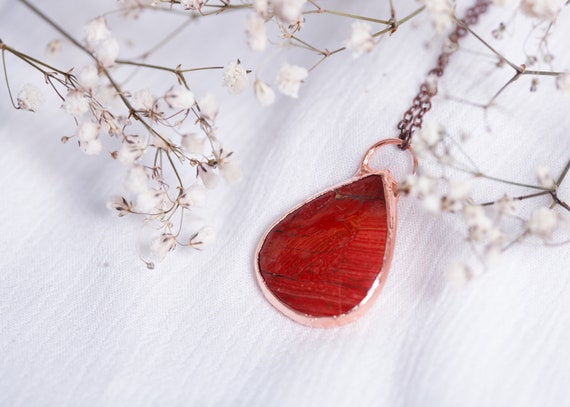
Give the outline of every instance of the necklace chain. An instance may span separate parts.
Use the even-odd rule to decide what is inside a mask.
[[[449,44],[445,48],[438,58],[436,67],[430,70],[428,74],[428,78],[420,86],[419,91],[413,100],[412,106],[405,112],[397,127],[400,132],[399,137],[402,141],[400,148],[407,149],[411,142],[414,132],[422,127],[424,115],[431,109],[432,105],[431,98],[437,94],[437,86],[436,82],[429,79],[430,78],[434,79],[443,76],[446,66],[448,65],[450,56],[457,50],[458,46],[459,40],[467,35],[468,31],[464,26],[470,26],[477,23],[480,16],[486,12],[492,0],[476,0],[475,4],[467,10],[465,16],[462,20],[463,24],[457,24],[455,30],[448,36]]]

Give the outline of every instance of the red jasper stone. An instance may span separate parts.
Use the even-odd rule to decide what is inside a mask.
[[[289,213],[268,232],[258,252],[258,270],[269,291],[282,303],[299,313],[314,317],[335,317],[345,313],[358,306],[365,298],[375,283],[382,269],[387,236],[387,208],[382,174],[372,174],[352,182],[327,191]]]

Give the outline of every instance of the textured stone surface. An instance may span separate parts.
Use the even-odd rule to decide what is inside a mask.
[[[259,270],[268,288],[279,300],[298,312],[316,317],[335,316],[345,313],[359,304],[367,294],[381,270],[385,248],[387,232],[387,215],[382,176],[370,175],[352,183],[326,192],[289,214],[268,233],[259,253]]]

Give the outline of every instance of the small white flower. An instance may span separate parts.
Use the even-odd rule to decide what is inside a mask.
[[[461,181],[451,181],[449,184],[449,197],[454,200],[464,200],[468,198],[470,190],[470,186],[468,183]]]
[[[514,201],[505,195],[504,197],[499,200],[497,204],[499,213],[506,216],[515,216],[518,211],[518,206],[515,201]]]
[[[554,186],[555,182],[551,175],[551,172],[549,167],[543,166],[541,166],[536,169],[536,175],[539,182],[542,187],[547,188],[551,188]]]
[[[201,207],[205,205],[206,201],[206,190],[202,185],[194,184],[189,187],[185,189],[178,199],[178,201],[181,206],[186,208],[191,207]]]
[[[373,48],[375,44],[374,40],[371,34],[372,28],[370,24],[360,21],[352,22],[350,37],[344,43],[346,49],[350,51],[353,58],[359,58],[362,54],[370,52]]]
[[[79,142],[87,142],[95,140],[98,136],[99,132],[99,126],[96,124],[90,121],[81,123],[78,127],[76,134]]]
[[[420,131],[418,135],[419,137],[426,146],[430,148],[435,146],[442,138],[442,129],[439,124],[432,121],[428,121],[423,127]]]
[[[38,108],[44,101],[43,95],[39,89],[33,85],[29,84],[25,84],[18,93],[17,97],[18,107],[23,110],[34,111],[38,109]]]
[[[427,196],[435,194],[437,190],[437,185],[436,181],[432,178],[424,175],[419,176],[413,175],[409,175],[406,179],[405,183],[405,187],[409,190],[410,194],[421,199]]]
[[[211,167],[203,166],[205,165],[200,165],[197,170],[199,178],[202,180],[204,186],[208,189],[214,189],[219,183],[219,178],[218,174],[214,172],[214,171]]]
[[[434,28],[436,33],[440,34],[445,31],[449,29],[453,26],[453,22],[454,8],[455,2],[452,0],[425,0],[426,10],[431,19]]]
[[[298,95],[301,85],[308,75],[308,71],[303,67],[298,66],[294,65],[290,65],[286,64],[280,68],[277,75],[276,82],[278,88],[280,92],[287,96],[294,98],[298,98]]]
[[[239,62],[232,61],[224,68],[223,73],[223,82],[224,86],[228,88],[229,93],[233,94],[237,94],[243,92],[249,85],[249,79],[246,71]]]
[[[189,90],[183,87],[177,88],[172,88],[165,94],[164,98],[168,105],[172,108],[185,110],[189,109],[194,105],[195,101],[193,93]]]
[[[243,176],[240,167],[232,161],[224,161],[220,163],[219,171],[226,181],[231,184],[236,183],[242,180]]]
[[[170,203],[167,194],[163,190],[150,189],[143,191],[138,194],[135,207],[137,211],[149,214],[157,214],[169,209]]]
[[[132,208],[132,202],[128,201],[124,197],[120,196],[113,196],[107,203],[107,208],[111,210],[119,217],[125,216],[131,212]]]
[[[84,28],[85,34],[86,34],[85,41],[89,49],[93,50],[99,42],[103,41],[109,38],[111,34],[104,17],[100,16],[90,21]]]
[[[211,244],[215,241],[216,235],[215,230],[209,227],[204,227],[192,236],[189,241],[189,245],[197,249],[200,249]]]
[[[182,0],[181,5],[187,10],[201,10],[201,9],[205,2],[205,0]]]
[[[564,95],[570,96],[570,73],[563,73],[559,75],[558,74],[556,81],[557,88],[561,90],[562,91]]]
[[[260,15],[256,13],[252,13],[247,16],[246,23],[246,32],[248,40],[248,44],[252,50],[257,51],[263,51],[266,47],[268,42],[266,22],[264,18]]]
[[[488,238],[490,235],[495,234],[493,221],[487,216],[483,207],[472,205],[466,205],[463,210],[467,225],[469,229],[469,238],[474,241],[482,241]]]
[[[150,249],[153,256],[157,261],[162,261],[170,251],[174,250],[176,246],[176,237],[169,233],[164,233],[159,237],[153,239]]]
[[[446,278],[451,285],[457,288],[460,288],[466,285],[472,277],[472,274],[465,264],[457,262],[452,262],[447,269],[445,274]]]
[[[81,91],[74,90],[70,90],[67,95],[63,104],[62,103],[62,108],[68,113],[74,116],[79,116],[85,113],[89,110],[89,100],[85,97]]]
[[[86,155],[98,155],[102,150],[102,144],[101,139],[97,138],[96,139],[88,141],[80,141],[79,144],[80,147]]]
[[[263,106],[269,106],[275,102],[275,93],[271,87],[261,80],[257,79],[254,83],[254,92],[257,99],[259,103]]]
[[[215,121],[218,112],[219,106],[216,96],[212,93],[207,93],[199,99],[198,105],[202,116],[211,121]]]
[[[270,0],[270,4],[275,15],[283,22],[287,24],[292,24],[296,22],[300,19],[303,7],[308,0]]]
[[[549,208],[544,207],[538,209],[533,212],[527,224],[527,227],[531,234],[546,240],[551,239],[555,229],[557,228],[559,218],[558,214],[554,210]]]
[[[141,158],[144,152],[148,146],[147,141],[141,137],[137,135],[129,135],[124,137],[122,145],[116,156],[119,162],[126,165],[131,165],[135,162]]]
[[[442,201],[440,197],[434,194],[424,196],[421,201],[422,205],[425,210],[433,215],[437,215],[441,213],[442,207]]]
[[[259,14],[264,17],[268,15],[268,9],[269,7],[268,0],[253,0],[253,9]]]
[[[98,72],[96,66],[90,65],[82,68],[78,73],[77,78],[81,87],[86,90],[91,89],[96,87],[98,83]]]
[[[148,190],[148,175],[144,167],[139,164],[135,164],[128,170],[125,182],[127,189],[131,192],[137,194]]]
[[[143,89],[134,93],[131,103],[135,110],[144,111],[152,111],[155,103],[155,98],[153,94],[147,89]]]
[[[189,153],[200,155],[204,153],[205,143],[206,139],[199,137],[196,133],[183,134],[181,140],[181,145],[184,150]]]
[[[97,43],[94,49],[94,54],[97,60],[102,67],[108,68],[114,65],[117,58],[120,50],[118,41],[114,38],[111,37]]]
[[[530,17],[533,17],[542,20],[554,21],[559,13],[562,7],[563,3],[561,0],[522,0],[520,7],[523,13]]]

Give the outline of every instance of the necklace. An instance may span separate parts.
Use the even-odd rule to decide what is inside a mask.
[[[476,0],[475,4],[468,9],[463,20],[458,22],[454,31],[449,36],[449,46],[444,49],[438,58],[436,67],[429,71],[428,78],[422,84],[410,107],[404,114],[398,125],[399,137],[382,140],[371,146],[364,156],[356,175],[342,183],[318,193],[290,211],[273,223],[263,236],[256,250],[255,261],[256,277],[263,293],[270,303],[287,316],[300,323],[316,327],[338,326],[355,320],[370,308],[385,283],[393,255],[397,221],[398,184],[389,170],[374,170],[369,165],[369,160],[378,149],[388,145],[396,145],[411,156],[413,174],[417,168],[417,160],[410,145],[414,132],[422,127],[424,115],[432,108],[431,100],[437,93],[436,79],[442,76],[451,56],[457,48],[459,40],[467,35],[468,31],[466,27],[477,23],[480,16],[486,11],[492,0]]]

